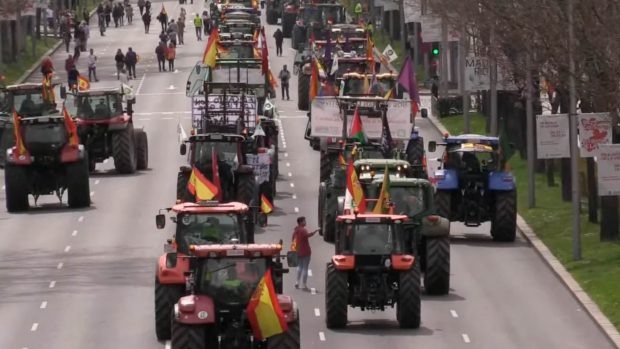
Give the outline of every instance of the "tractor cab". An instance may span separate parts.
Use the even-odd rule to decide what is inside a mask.
[[[190,136],[181,146],[180,151],[181,155],[187,155],[189,164],[196,167],[209,177],[213,161],[214,155],[217,159],[221,174],[226,175],[229,171],[233,171],[243,164],[243,148],[246,143],[246,139],[243,135],[220,133],[204,133]],[[187,153],[187,147],[189,143],[189,153]]]
[[[392,92],[396,86],[397,75],[394,73],[389,73],[377,74],[373,77],[371,74],[349,73],[345,73],[342,77],[340,84],[340,96],[353,96],[360,95],[390,98]]]
[[[124,91],[123,88],[112,88],[110,89],[80,91],[74,94],[68,94],[65,102],[65,106],[71,115],[75,117],[78,124],[105,123],[113,124],[114,123],[126,123],[133,113],[133,106],[135,103],[135,96]],[[124,108],[123,104],[127,105]]]
[[[453,169],[457,170],[463,175],[480,175],[491,172],[501,170],[500,161],[499,139],[495,137],[491,137],[476,135],[464,135],[460,136],[454,136],[446,137],[444,145],[446,148],[441,160],[443,169]],[[437,143],[429,142],[429,149],[436,149]]]
[[[12,85],[8,86],[4,89],[2,106],[4,106],[0,112],[5,112],[10,113],[14,108],[18,114],[23,117],[31,117],[53,115],[61,112],[57,107],[52,89],[48,89],[41,83],[25,83],[27,84]]]
[[[374,158],[375,159],[362,159],[354,161],[354,165],[359,179],[362,184],[369,183],[378,178],[383,178],[386,168],[390,175],[399,178],[404,178],[411,177],[411,165],[406,160]]]
[[[408,217],[404,215],[398,215],[361,213],[356,215],[351,214],[338,216],[336,219],[337,224],[336,249],[336,255],[341,254],[347,256],[357,256],[350,268],[389,268],[391,264],[391,256],[406,253],[405,242],[406,239],[402,228],[404,222],[408,220]],[[385,261],[390,259],[390,263]]]

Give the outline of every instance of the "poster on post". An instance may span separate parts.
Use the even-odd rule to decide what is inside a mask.
[[[598,152],[596,158],[598,166],[598,188],[599,196],[615,196],[620,195],[620,144],[598,144]]]
[[[465,71],[466,76],[465,83],[465,89],[469,91],[489,90],[490,86],[490,69],[488,57],[471,55],[466,56]]]
[[[584,158],[597,156],[598,151],[599,144],[608,144],[612,143],[612,121],[609,113],[584,113],[579,115],[578,116],[578,128],[579,138],[580,156]]]
[[[537,158],[541,159],[566,158],[570,157],[569,123],[568,114],[552,114],[550,115],[537,115],[536,119],[537,143]]]

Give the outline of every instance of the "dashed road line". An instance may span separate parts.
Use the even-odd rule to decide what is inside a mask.
[[[40,306],[40,309],[46,309],[47,307],[47,303],[48,305],[47,301],[43,301]]]
[[[50,281],[49,288],[54,288],[56,284],[56,281]]]
[[[311,293],[312,295],[316,295],[317,293],[316,288],[312,287],[311,289]]]
[[[59,262],[57,266],[58,271],[59,270],[63,268],[64,264],[63,262]]]
[[[466,343],[471,343],[471,341],[468,335],[466,334],[462,334],[463,341]]]
[[[293,194],[292,197],[292,199],[297,199],[297,198],[296,194]]]
[[[312,270],[310,269],[308,269],[308,276],[312,277]]]
[[[286,164],[287,167],[290,167],[290,163],[288,161]]]
[[[294,207],[294,212],[297,213],[299,212],[299,208],[298,207]]]
[[[95,192],[93,191],[91,191],[90,194],[91,197],[94,196]]]
[[[453,318],[457,318],[459,317],[456,311],[454,310],[450,310],[450,312]]]
[[[160,119],[164,120],[172,120],[175,118],[169,117],[164,117]]]
[[[171,349],[171,340],[170,342],[169,340],[165,342],[165,347],[163,348],[167,349]]]
[[[141,79],[140,83],[136,91],[136,95],[140,95],[140,91],[145,80],[146,74],[143,74],[142,78]]]
[[[288,172],[288,177],[292,177],[292,173],[290,172]]]
[[[84,216],[80,216],[78,219],[78,222],[83,222],[84,220]]]
[[[65,253],[69,252],[71,248],[71,246],[69,245],[67,245],[64,250]]]
[[[95,183],[95,185],[98,185],[100,182],[100,180],[96,180]]]
[[[288,157],[288,153],[286,151],[284,154],[285,157]]]
[[[316,317],[320,317],[320,310],[319,308],[315,308],[314,311]]]
[[[72,232],[72,236],[77,236],[78,232],[79,231],[75,230]]]
[[[290,187],[293,188],[295,187],[294,183],[290,183]]]
[[[319,337],[320,341],[326,341],[325,335],[324,332],[320,331],[322,332],[319,332]]]
[[[33,331],[37,331],[39,324],[37,323],[33,323],[31,327],[30,331],[35,332]]]

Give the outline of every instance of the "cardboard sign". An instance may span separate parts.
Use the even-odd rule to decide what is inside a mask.
[[[256,180],[259,185],[270,180],[270,172],[271,156],[267,153],[261,153],[259,154],[246,154],[246,160],[247,164],[253,167]]]
[[[578,115],[578,128],[579,136],[580,156],[584,158],[589,157],[593,157],[597,155],[599,146],[601,144],[608,144],[612,143],[612,121],[609,113],[586,113]]]
[[[538,159],[566,158],[570,156],[569,123],[569,119],[567,114],[552,114],[550,115],[537,115],[536,119],[537,137],[537,155]]]
[[[210,94],[206,101],[203,95],[192,97],[191,102],[192,124],[195,129],[199,127],[203,116],[213,122],[222,121],[226,118],[226,124],[233,124],[236,122],[243,111],[245,118],[247,127],[252,129],[256,126],[257,110],[257,101],[256,96],[250,95],[243,96],[235,94],[227,95],[224,99],[224,95],[214,94]],[[206,111],[207,115],[204,115]]]
[[[598,144],[598,153],[596,157],[598,168],[598,191],[600,196],[615,196],[620,195],[620,144]]]

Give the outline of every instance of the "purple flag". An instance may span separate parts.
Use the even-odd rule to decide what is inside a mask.
[[[399,84],[407,91],[411,99],[420,104],[420,100],[419,95],[417,88],[417,82],[414,73],[413,69],[413,65],[410,57],[408,56],[400,72],[398,79]]]
[[[324,58],[325,66],[327,67],[331,61],[332,59],[332,49],[331,36],[331,32],[328,32],[327,34],[326,45],[325,44]]]

